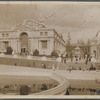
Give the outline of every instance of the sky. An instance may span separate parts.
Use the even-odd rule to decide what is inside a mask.
[[[24,22],[24,20],[32,19],[33,20],[38,20],[43,22],[47,28],[53,28],[59,33],[63,35],[65,42],[67,38],[67,34],[70,33],[71,37],[71,42],[74,43],[78,41],[76,40],[84,40],[85,42],[89,39],[90,39],[95,36],[98,31],[100,31],[100,2],[63,2],[40,2],[35,2],[29,1],[31,2],[13,3],[9,2],[5,3],[1,3],[0,1],[0,30],[9,30],[14,26],[18,25]]]

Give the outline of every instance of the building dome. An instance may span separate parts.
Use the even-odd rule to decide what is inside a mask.
[[[80,50],[80,48],[78,47],[76,47],[75,50]]]

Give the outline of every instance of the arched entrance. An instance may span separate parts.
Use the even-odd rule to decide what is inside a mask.
[[[28,52],[28,34],[26,32],[22,32],[24,33],[21,33],[20,37],[21,43],[21,53],[25,53]]]

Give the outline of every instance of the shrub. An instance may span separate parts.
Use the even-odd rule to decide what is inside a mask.
[[[52,51],[51,56],[53,56],[57,57],[58,55],[56,51],[54,51],[56,50]]]
[[[6,50],[6,54],[12,54],[13,50],[11,46],[8,46]]]
[[[28,95],[29,93],[29,87],[26,85],[24,85],[20,87],[20,95]]]
[[[33,56],[38,56],[39,54],[39,52],[36,48],[33,53]]]

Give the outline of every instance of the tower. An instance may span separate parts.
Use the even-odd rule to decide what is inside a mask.
[[[70,44],[71,37],[69,32],[68,34],[67,37],[67,44]]]
[[[71,37],[69,32],[67,36],[66,47],[66,51],[69,58],[72,52],[72,50],[70,42],[71,38]]]

